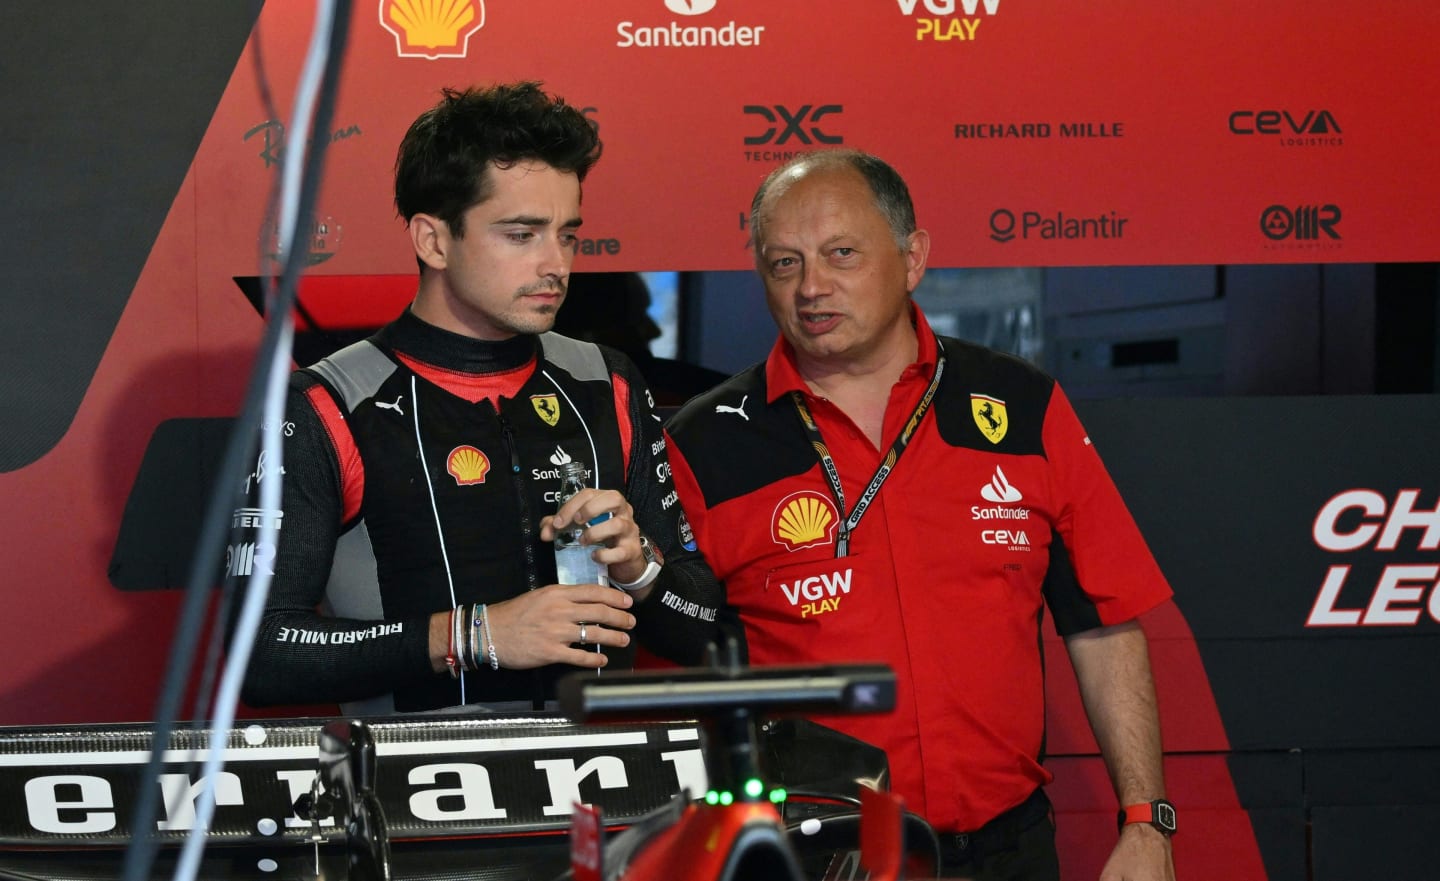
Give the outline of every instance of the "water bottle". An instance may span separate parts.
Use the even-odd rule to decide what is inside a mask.
[[[606,564],[595,561],[592,556],[598,545],[581,545],[581,534],[585,528],[584,524],[576,524],[566,529],[559,531],[555,540],[555,553],[557,572],[557,584],[590,584],[609,585]],[[572,460],[561,465],[561,484],[558,496],[558,507],[585,488],[586,467],[583,462]]]

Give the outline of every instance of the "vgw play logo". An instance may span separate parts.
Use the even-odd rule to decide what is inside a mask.
[[[983,8],[984,14],[992,16],[998,13],[1000,0],[896,0],[901,13],[915,19],[915,39],[941,41],[972,41],[977,38],[978,30],[984,19],[977,17]],[[957,13],[964,15],[957,18]]]

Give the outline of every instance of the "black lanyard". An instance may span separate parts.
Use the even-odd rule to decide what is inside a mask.
[[[790,394],[809,439],[817,453],[833,497],[843,521],[840,525],[836,543],[836,558],[847,556],[850,536],[893,469],[930,406],[941,379],[945,364],[945,354],[937,339],[937,359],[933,377],[911,416],[887,453],[853,511],[846,517],[844,494],[837,467],[800,392],[794,390]]]

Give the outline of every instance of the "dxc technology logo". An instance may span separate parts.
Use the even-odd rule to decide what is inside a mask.
[[[831,145],[843,143],[843,137],[829,134],[821,130],[819,123],[824,116],[843,112],[843,106],[836,104],[821,105],[817,108],[807,104],[793,112],[784,106],[745,105],[744,114],[761,116],[769,125],[763,132],[754,136],[746,136],[744,142],[748,145],[785,144],[794,136],[801,144],[810,145],[816,143]],[[808,127],[804,126],[807,121],[812,124]],[[783,129],[778,127],[783,122]]]
[[[833,130],[844,107],[838,104],[815,105],[807,104],[794,109],[781,105],[744,105],[743,112],[749,117],[758,117],[761,121],[751,130],[757,133],[744,136],[744,143],[751,147],[788,147],[789,149],[746,150],[744,154],[747,161],[783,162],[823,145],[844,144],[844,137]]]

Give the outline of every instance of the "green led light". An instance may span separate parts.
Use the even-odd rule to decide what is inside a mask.
[[[719,801],[722,806],[728,806],[732,804],[734,800],[733,794],[728,791],[722,791],[719,795]]]
[[[705,799],[706,803],[713,806],[717,804],[720,800],[720,795],[714,789],[706,792]]]
[[[745,782],[744,787],[746,795],[752,799],[760,797],[764,791],[764,785],[762,781],[756,778],[750,778]]]
[[[780,803],[785,801],[787,797],[786,791],[782,788],[776,788],[770,792],[769,798],[774,803]]]

